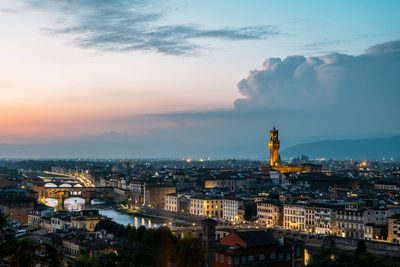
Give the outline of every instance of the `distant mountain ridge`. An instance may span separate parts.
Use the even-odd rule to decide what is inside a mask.
[[[282,151],[281,153],[284,158],[299,157],[297,156],[305,155],[311,158],[345,159],[354,159],[358,160],[369,159],[380,159],[384,158],[389,159],[391,158],[399,160],[400,158],[400,135],[386,138],[376,138],[353,140],[330,140],[306,143],[301,144],[290,147]]]

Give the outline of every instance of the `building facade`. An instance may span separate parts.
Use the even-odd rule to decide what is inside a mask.
[[[223,216],[223,199],[219,198],[213,198],[205,196],[193,196],[190,200],[190,214],[194,215],[203,216],[214,218],[222,218]]]
[[[22,194],[10,193],[0,194],[0,211],[8,217],[8,219],[20,222],[20,223],[28,224],[28,218],[29,212],[33,211],[34,207],[35,199]]]
[[[178,195],[176,193],[173,193],[165,195],[165,210],[170,211],[177,212],[178,210]]]
[[[282,226],[283,224],[283,204],[278,201],[262,201],[257,203],[257,214],[258,220],[260,225],[265,227],[272,226]]]
[[[364,216],[365,205],[355,202],[346,203],[344,209],[338,210],[337,215],[337,224],[338,230],[336,234],[342,237],[347,237],[364,239]]]
[[[284,219],[283,226],[287,229],[305,231],[306,229],[306,210],[304,205],[300,204],[284,204],[283,207],[283,221]]]
[[[229,221],[234,222],[238,222],[239,220],[238,210],[242,203],[240,200],[236,199],[223,199],[222,201],[223,215],[223,219]]]
[[[319,205],[315,205],[313,206],[315,211],[314,214],[315,229],[314,233],[319,234],[332,235],[336,235],[337,229],[336,213],[336,209],[327,205],[321,204]]]
[[[394,215],[388,218],[388,236],[387,241],[391,243],[398,244],[400,244],[400,214],[396,214],[398,215]]]
[[[261,231],[234,231],[221,239],[217,245],[215,261],[215,267],[242,266],[266,266],[289,267],[293,266],[298,267],[304,266],[304,242],[287,239],[278,240],[271,237],[267,232]]]
[[[146,186],[144,196],[144,204],[148,206],[165,208],[165,196],[168,194],[177,192],[176,191],[176,187],[172,186],[164,185],[149,185],[151,186]]]

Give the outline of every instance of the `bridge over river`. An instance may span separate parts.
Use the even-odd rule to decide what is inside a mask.
[[[43,183],[38,183],[34,185],[34,189],[37,193],[38,199],[39,202],[46,203],[46,200],[52,199],[57,202],[57,209],[63,209],[64,205],[64,201],[73,198],[80,198],[86,205],[90,204],[92,200],[109,198],[113,197],[114,189],[113,187],[97,187],[92,183],[90,179],[81,174],[64,174],[48,172],[44,172],[43,176],[39,176],[43,181]]]
[[[112,198],[114,194],[114,188],[112,187],[61,187],[63,186],[57,187],[45,187],[44,185],[40,186],[35,184],[34,189],[38,194],[38,201],[45,203],[47,199],[51,198],[52,199],[56,199],[58,202],[58,208],[62,208],[64,204],[64,201],[70,198],[74,197],[78,197],[84,199],[85,204],[90,204],[93,199],[99,199]]]

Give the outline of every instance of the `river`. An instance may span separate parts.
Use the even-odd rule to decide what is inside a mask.
[[[131,215],[124,214],[118,211],[111,208],[98,208],[99,212],[99,213],[112,219],[117,223],[125,225],[129,225],[134,226],[137,228],[143,225],[147,228],[155,228],[161,226],[162,224],[158,223],[160,224],[153,223],[151,219],[146,218],[142,218]]]
[[[80,198],[68,198],[64,203],[64,210],[76,211],[86,209],[95,209],[99,210],[99,213],[110,218],[117,223],[125,225],[129,225],[134,226],[137,228],[143,225],[147,228],[154,228],[159,227],[163,225],[162,220],[154,220],[133,215],[125,214],[119,211],[114,209],[114,208],[103,205],[103,202],[98,202],[98,204],[92,203],[92,205],[85,205],[84,199]],[[57,208],[58,201],[54,199],[46,199],[46,204],[51,207]]]

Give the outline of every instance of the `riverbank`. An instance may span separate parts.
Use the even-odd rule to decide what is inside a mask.
[[[193,222],[191,221],[183,220],[180,218],[176,218],[176,214],[175,216],[168,216],[162,215],[152,212],[151,213],[147,210],[146,209],[134,210],[127,208],[125,208],[121,205],[117,204],[113,206],[113,210],[114,209],[124,214],[147,219],[150,219],[155,222],[160,223],[171,226],[171,225],[179,227],[186,226],[192,226]]]
[[[120,204],[116,204],[111,207],[115,210],[124,214],[142,218],[154,220],[158,220],[160,222],[165,223],[163,222],[168,222],[168,218],[163,218],[159,216],[156,216],[148,214],[143,213],[139,211],[130,209],[128,208],[123,208]]]

